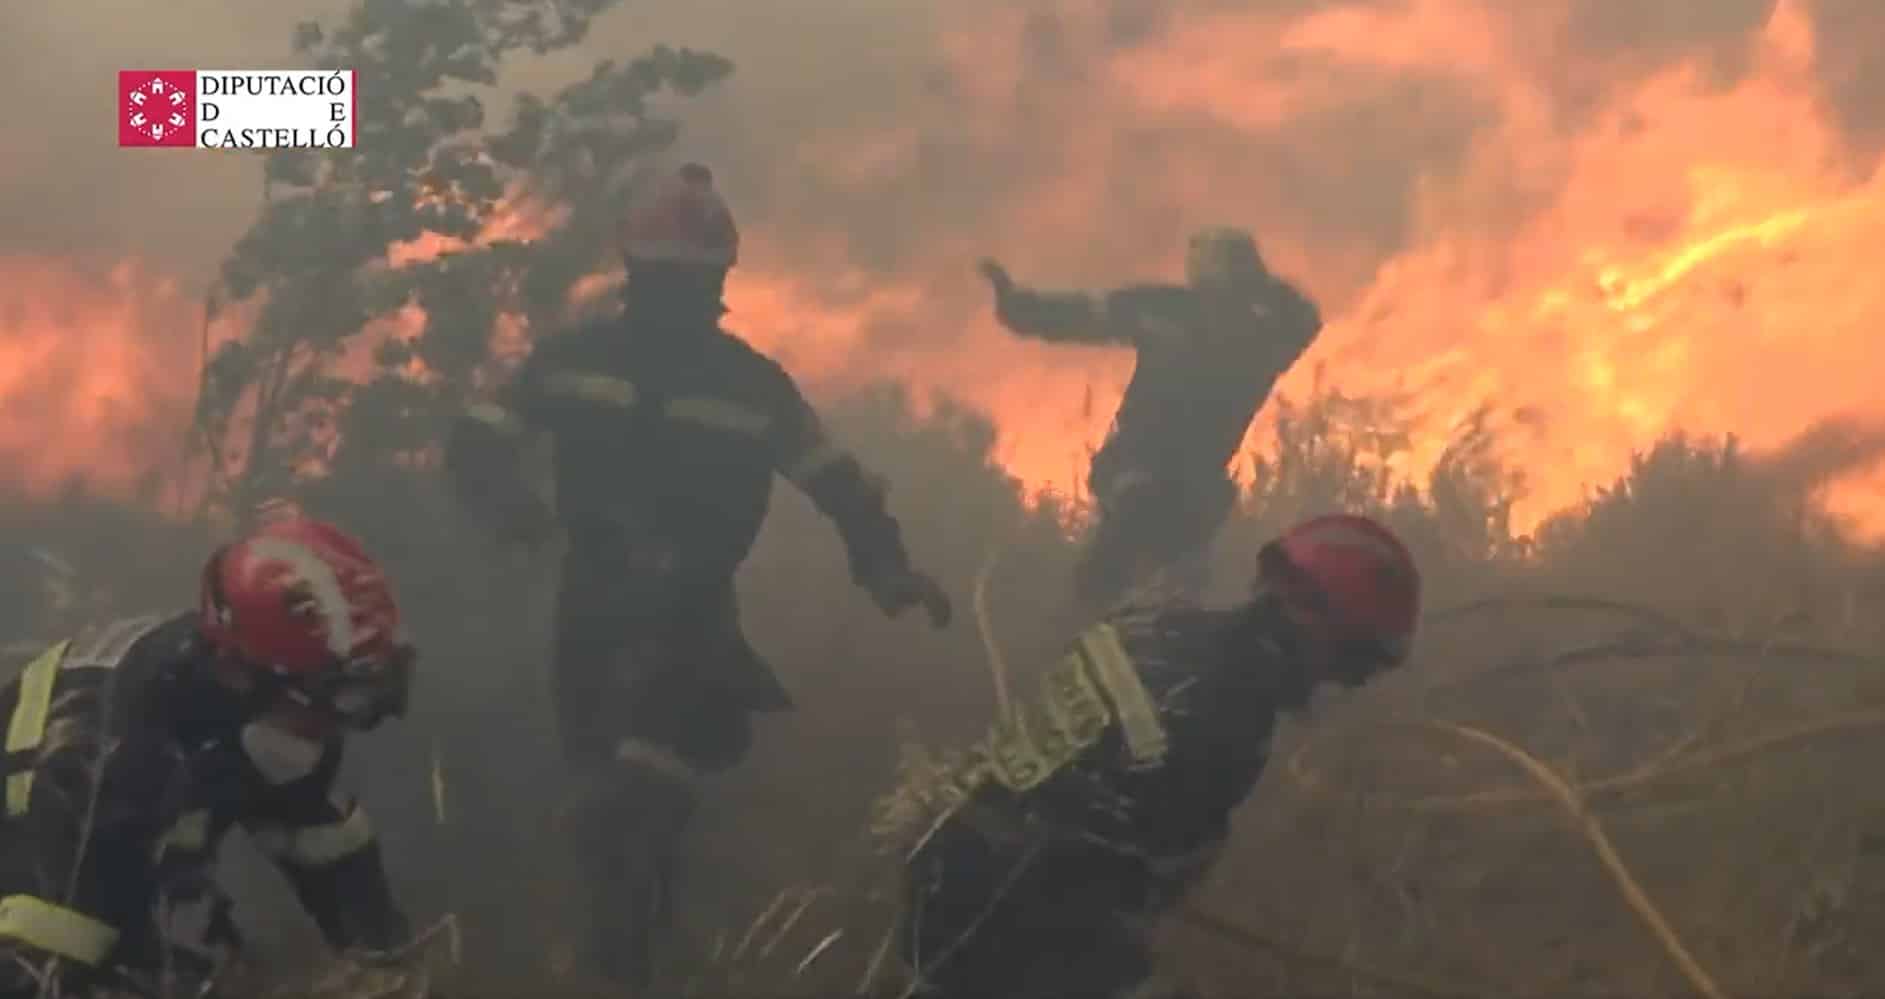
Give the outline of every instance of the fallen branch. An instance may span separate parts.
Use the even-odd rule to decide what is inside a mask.
[[[1693,629],[1671,615],[1644,605],[1604,598],[1575,595],[1535,594],[1531,595],[1507,595],[1480,599],[1431,612],[1424,617],[1423,624],[1428,626],[1445,623],[1487,611],[1510,609],[1574,610],[1607,612],[1634,618],[1672,634],[1695,636]]]
[[[1769,731],[1731,745],[1657,763],[1632,772],[1589,781],[1581,786],[1586,796],[1617,794],[1702,770],[1734,762],[1793,743],[1845,732],[1885,727],[1885,709],[1839,715]],[[1462,811],[1487,806],[1545,801],[1555,798],[1550,791],[1536,787],[1517,786],[1484,790],[1466,794],[1397,798],[1392,795],[1370,794],[1371,801],[1407,811],[1422,812]],[[1318,744],[1313,739],[1298,747],[1286,763],[1285,772],[1302,790],[1327,793],[1328,784],[1304,762],[1309,750]],[[1431,729],[1435,723],[1392,722],[1381,727]]]
[[[1000,544],[992,541],[975,578],[972,594],[972,604],[979,635],[983,644],[1001,718],[1006,722],[1015,716],[1010,696],[1007,665],[1003,651],[995,637],[987,599],[990,580],[1003,550]]]
[[[1429,982],[1399,974],[1361,966],[1342,958],[1306,951],[1260,933],[1218,914],[1191,905],[1177,909],[1176,917],[1187,924],[1203,930],[1245,949],[1265,953],[1288,962],[1339,973],[1372,985],[1393,989],[1396,995],[1427,999],[1489,999],[1504,992],[1484,992]]]
[[[1708,999],[1726,999],[1726,995],[1691,953],[1631,872],[1597,818],[1574,788],[1549,767],[1519,747],[1484,730],[1450,723],[1426,723],[1425,727],[1452,735],[1493,749],[1518,766],[1554,797],[1577,826],[1631,908],[1647,926],[1672,961],[1696,989]]]

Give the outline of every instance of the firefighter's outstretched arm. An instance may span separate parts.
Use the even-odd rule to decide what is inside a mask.
[[[279,789],[240,822],[260,850],[284,874],[305,911],[314,919],[328,944],[340,952],[395,952],[411,940],[411,928],[395,899],[386,873],[377,837],[365,811],[356,803],[332,790],[331,775],[338,767],[338,760],[323,763],[318,772]]]
[[[775,463],[777,470],[807,495],[824,515],[834,522],[846,546],[853,581],[868,591],[885,613],[895,615],[912,606],[922,605],[935,627],[946,627],[952,616],[951,600],[934,580],[911,566],[901,535],[901,527],[886,507],[887,484],[867,473],[856,458],[830,440],[814,410],[787,381],[790,396],[782,402],[785,411],[775,427]]]
[[[542,540],[552,529],[553,519],[545,504],[526,484],[522,472],[524,450],[531,427],[519,399],[522,394],[515,385],[496,400],[470,405],[454,424],[445,449],[445,469],[461,502],[503,539],[531,543]]]
[[[1015,333],[1052,342],[1104,345],[1137,343],[1137,331],[1131,317],[1116,307],[1115,296],[1076,291],[1047,291],[1032,289],[1016,284],[1003,266],[992,260],[984,260],[980,268],[994,290],[997,319],[1007,328]]]

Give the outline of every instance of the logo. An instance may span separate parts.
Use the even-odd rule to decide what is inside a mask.
[[[124,147],[195,147],[196,72],[187,70],[127,70],[119,72],[119,146]]]

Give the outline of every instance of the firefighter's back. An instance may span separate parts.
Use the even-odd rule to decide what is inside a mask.
[[[1047,719],[1082,718],[1095,692],[1107,706],[1105,727],[1095,739],[1076,725],[1051,744],[1088,743],[1071,754],[1041,747],[1053,770],[1034,782],[999,761],[1028,756],[1026,749],[992,752],[996,767],[911,855],[905,959],[946,996],[1023,995],[1044,975],[1053,995],[1113,996],[1113,986],[1145,977],[1151,967],[1136,937],[1141,918],[1164,909],[1206,869],[1230,816],[1261,774],[1280,690],[1265,673],[1263,636],[1250,632],[1247,615],[1177,605],[1124,608],[1085,633],[1045,686],[1044,711],[1031,706],[1018,734],[1035,742]],[[1060,954],[1083,956],[1071,964],[1049,958]],[[991,743],[1014,737],[998,727]]]
[[[1041,696],[1026,703],[1018,724],[998,723],[967,759],[954,783],[969,798],[948,823],[956,834],[1012,839],[1028,828],[1132,857],[1186,853],[1222,834],[1232,810],[1246,797],[1265,769],[1269,739],[1279,712],[1301,704],[1306,696],[1292,672],[1270,659],[1282,654],[1246,613],[1169,605],[1124,608],[1081,635],[1063,661],[1044,678]]]
[[[626,535],[633,546],[664,549],[686,565],[731,571],[748,553],[767,514],[774,464],[771,432],[784,398],[790,398],[790,381],[776,364],[717,326],[683,331],[624,328],[634,320],[624,318],[591,325],[542,343],[523,375],[522,390],[529,405],[555,438],[559,513],[574,534]]]
[[[1176,604],[1124,607],[1081,638],[1092,662],[1111,654],[1119,660],[1106,695],[1115,715],[1103,738],[1037,789],[1029,806],[1051,820],[1137,856],[1185,853],[1222,832],[1230,814],[1262,776],[1276,715],[1302,698],[1270,659],[1280,654],[1244,613]]]
[[[1195,290],[1175,285],[1140,285],[1113,292],[1113,308],[1152,329],[1140,339],[1136,366],[1116,416],[1116,433],[1108,445],[1128,456],[1131,464],[1163,463],[1175,466],[1166,474],[1183,474],[1196,466],[1207,472],[1220,470],[1235,454],[1250,424],[1276,384],[1307,348],[1319,325],[1312,305],[1291,287],[1278,281],[1266,291],[1269,312],[1260,314],[1254,306],[1243,316],[1214,316]]]

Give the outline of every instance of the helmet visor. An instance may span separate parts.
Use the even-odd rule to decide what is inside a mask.
[[[338,720],[348,728],[368,731],[389,718],[403,717],[408,707],[412,675],[417,659],[416,649],[401,643],[387,656],[353,662],[337,671],[295,681],[289,688],[295,699]]]

